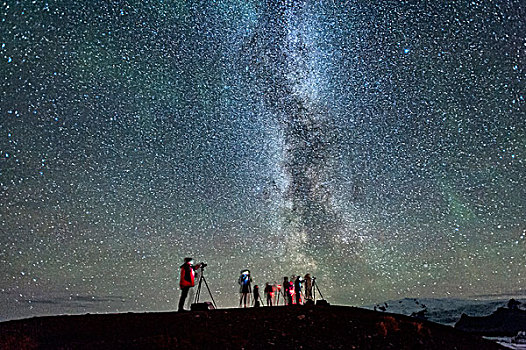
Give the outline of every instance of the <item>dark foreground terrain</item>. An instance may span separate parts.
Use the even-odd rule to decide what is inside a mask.
[[[340,306],[284,306],[271,308],[247,309],[229,309],[180,313],[138,313],[44,317],[0,323],[0,349],[66,348],[127,349],[177,348],[184,349],[242,349],[411,349],[502,349],[498,344],[448,327],[400,315],[381,313],[357,308]]]
[[[526,330],[526,310],[514,309],[500,308],[490,315],[481,317],[473,317],[463,314],[458,322],[456,323],[455,328],[465,332],[487,336],[515,336],[518,332]]]

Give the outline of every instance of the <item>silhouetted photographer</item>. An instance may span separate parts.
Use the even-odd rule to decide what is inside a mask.
[[[248,299],[249,295],[252,291],[251,285],[252,279],[250,275],[250,271],[248,270],[242,270],[240,274],[240,276],[238,282],[240,285],[240,292],[241,294],[239,306],[241,307],[242,303],[245,308],[249,305],[249,301]]]
[[[181,264],[180,284],[181,294],[179,302],[178,311],[180,312],[184,311],[184,305],[190,289],[195,286],[195,280],[196,270],[200,268],[202,265],[207,266],[204,264],[200,264],[194,265],[193,258],[185,258],[183,266]]]

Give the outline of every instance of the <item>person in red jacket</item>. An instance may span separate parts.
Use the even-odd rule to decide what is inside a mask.
[[[191,287],[194,287],[195,283],[195,271],[200,268],[200,264],[193,266],[193,258],[185,258],[182,266],[181,264],[180,284],[181,294],[179,302],[178,311],[180,312],[185,311],[184,308],[185,301],[188,295],[188,293]]]

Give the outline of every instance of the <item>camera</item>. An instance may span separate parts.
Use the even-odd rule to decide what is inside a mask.
[[[204,268],[208,266],[206,263],[202,262],[199,264],[201,268]]]

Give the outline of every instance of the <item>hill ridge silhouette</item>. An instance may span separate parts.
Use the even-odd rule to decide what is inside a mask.
[[[504,349],[499,344],[462,332],[450,327],[401,315],[377,312],[354,307],[332,306],[285,306],[242,309],[224,309],[178,313],[173,312],[145,313],[93,314],[66,316],[48,316],[0,323],[0,349],[61,348],[134,349],[145,348],[154,349],[169,348],[214,349],[265,349],[269,348],[314,349]]]

